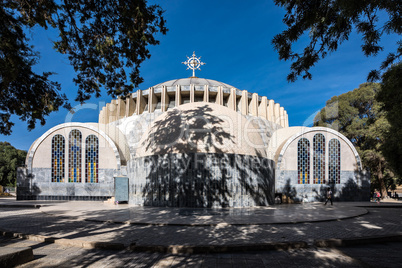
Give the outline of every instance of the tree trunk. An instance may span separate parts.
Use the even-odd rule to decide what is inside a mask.
[[[387,192],[384,181],[383,176],[382,168],[382,164],[380,160],[379,162],[378,175],[378,181],[379,181],[381,197],[384,198],[387,196]]]

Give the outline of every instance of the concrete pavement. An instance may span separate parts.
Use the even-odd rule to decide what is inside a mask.
[[[322,250],[316,246],[334,246],[351,245],[359,243],[402,241],[402,203],[334,203],[333,207],[319,203],[302,205],[276,206],[269,208],[218,210],[204,210],[131,207],[127,205],[107,205],[97,202],[24,202],[0,199],[0,228],[4,235],[29,238],[29,242],[50,245],[44,242],[52,242],[53,247],[82,248],[81,250],[88,248],[114,249],[118,251],[146,251],[161,252],[163,256],[181,253],[231,252],[276,249]],[[20,207],[4,207],[6,202],[8,206],[16,203]],[[39,204],[40,208],[28,208]]]

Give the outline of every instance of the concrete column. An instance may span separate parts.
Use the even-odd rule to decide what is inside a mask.
[[[285,118],[284,111],[284,107],[280,107],[280,125],[283,127],[285,127]]]
[[[273,101],[272,99],[268,101],[268,120],[273,122],[275,121],[274,114],[274,99]]]
[[[164,86],[162,87],[161,98],[161,106],[162,112],[168,111],[166,110],[168,109],[170,100],[168,95],[166,86]]]
[[[117,118],[118,120],[124,118],[125,116],[126,111],[126,107],[125,103],[123,99],[119,97],[117,100]]]
[[[117,100],[115,99],[114,98],[111,102],[111,103],[110,107],[111,111],[110,117],[112,121],[111,122],[118,120],[118,113]]]
[[[252,95],[252,99],[250,105],[250,110],[249,112],[254,116],[258,116],[258,94],[254,93]]]
[[[209,89],[208,85],[204,85],[204,92],[203,101],[205,102],[209,102]]]
[[[108,123],[109,123],[113,122],[117,120],[117,102],[116,100],[112,100],[110,104],[109,102],[106,106],[107,111],[108,109],[108,120],[107,118]]]
[[[182,100],[181,99],[181,92],[180,85],[176,85],[176,90],[175,94],[176,96],[175,101],[175,105],[177,108],[180,104],[181,105]]]
[[[190,103],[194,103],[195,101],[195,88],[194,84],[190,84]]]
[[[148,103],[148,109],[149,113],[151,113],[155,111],[156,107],[158,101],[156,95],[154,93],[154,88],[152,87],[149,88]]]
[[[102,107],[102,109],[99,114],[98,123],[100,124],[104,124],[105,119],[104,116],[104,111],[105,107]]]
[[[223,90],[222,86],[218,86],[217,94],[216,98],[216,102],[214,103],[221,105],[223,105]]]
[[[143,113],[146,105],[145,100],[146,99],[142,96],[142,92],[143,91],[139,90],[137,92],[137,97],[136,102],[137,100],[136,110],[136,114],[138,115]]]
[[[248,115],[248,92],[245,90],[242,91],[241,102],[241,113],[244,115]]]
[[[110,104],[108,102],[104,108],[104,124],[108,124],[109,122],[109,114],[110,116],[109,108]]]
[[[264,118],[264,119],[268,119],[267,108],[268,103],[267,102],[267,97],[265,96],[263,96],[261,100],[261,102],[258,108],[258,116]]]
[[[285,127],[289,127],[289,124],[287,111],[285,111]]]
[[[131,94],[129,94],[129,95],[126,99],[126,107],[125,116],[128,117],[132,115],[135,111],[135,101],[133,99]]]
[[[230,95],[228,101],[228,108],[233,110],[236,111],[236,90],[235,88],[231,88],[230,91]]]
[[[280,125],[280,105],[279,103],[275,103],[274,108],[275,123]]]

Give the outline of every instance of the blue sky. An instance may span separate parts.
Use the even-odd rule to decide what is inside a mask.
[[[288,112],[290,126],[309,125],[312,115],[325,106],[325,102],[333,96],[352,90],[365,82],[369,71],[378,67],[387,53],[395,49],[396,36],[384,36],[381,43],[386,49],[376,57],[366,58],[361,51],[361,36],[355,33],[351,36],[350,40],[342,45],[339,50],[317,64],[312,70],[313,80],[298,80],[294,83],[287,83],[286,78],[289,71],[290,62],[281,62],[271,43],[272,37],[285,29],[282,19],[285,12],[271,1],[209,0],[171,0],[167,1],[150,1],[163,7],[169,30],[166,36],[158,35],[161,45],[149,47],[152,57],[141,66],[141,74],[145,81],[139,88],[144,89],[167,80],[189,77],[192,73],[181,63],[195,52],[206,65],[195,76],[221,81],[240,89],[254,92],[280,103]],[[0,140],[9,142],[18,149],[28,150],[31,144],[45,132],[54,126],[68,121],[81,122],[97,122],[99,110],[112,99],[104,93],[100,99],[93,98],[83,107],[77,106],[78,112],[72,115],[63,109],[49,116],[45,126],[38,125],[34,130],[28,132],[26,123],[19,121],[17,117],[13,117],[14,122],[13,133],[9,136],[0,135]],[[50,71],[58,73],[51,78],[61,83],[63,92],[67,94],[73,105],[78,105],[72,101],[76,97],[77,88],[72,81],[75,74],[66,57],[53,51],[51,40],[58,38],[54,30],[46,31],[36,27],[28,35],[41,57],[40,62],[34,67],[37,72]]]

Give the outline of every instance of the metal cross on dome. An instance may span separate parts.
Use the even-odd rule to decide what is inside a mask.
[[[192,77],[196,77],[195,74],[195,70],[201,70],[200,67],[201,65],[205,65],[206,63],[200,61],[201,57],[197,58],[194,50],[192,57],[188,57],[187,55],[188,60],[181,63],[187,65],[187,70],[190,69],[194,72],[193,73]]]

